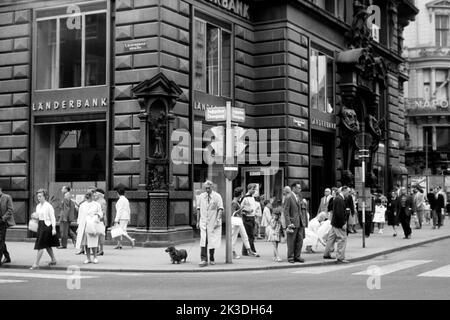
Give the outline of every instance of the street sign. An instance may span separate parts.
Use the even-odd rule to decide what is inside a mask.
[[[205,111],[205,121],[211,122],[214,121],[225,121],[226,119],[226,107],[215,107],[213,108],[207,108]]]
[[[238,173],[238,168],[237,164],[224,164],[224,175],[227,179],[232,181],[233,180],[237,177]]]
[[[245,109],[243,108],[239,108],[233,107],[232,110],[232,122],[245,122]]]

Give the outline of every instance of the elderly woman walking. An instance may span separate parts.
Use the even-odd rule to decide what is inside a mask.
[[[99,243],[99,237],[101,233],[101,227],[100,220],[103,216],[101,205],[97,202],[93,200],[93,191],[88,191],[85,196],[85,201],[79,206],[77,239],[76,243],[79,250],[83,246],[87,256],[87,260],[84,261],[84,264],[92,263],[96,264],[98,263],[97,254]],[[94,257],[93,262],[91,259],[91,251]]]
[[[48,192],[44,189],[39,189],[36,193],[39,202],[33,215],[39,220],[38,225],[37,237],[34,249],[38,250],[35,262],[30,269],[33,270],[39,268],[39,264],[43,254],[44,249],[46,250],[51,258],[51,262],[48,263],[49,266],[56,265],[56,260],[53,252],[52,247],[57,247],[60,245],[56,230],[56,220],[53,207],[48,201]]]

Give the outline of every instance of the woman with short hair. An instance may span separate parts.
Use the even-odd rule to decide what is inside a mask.
[[[38,250],[35,262],[30,269],[32,270],[39,269],[39,264],[45,249],[51,258],[51,262],[48,263],[49,266],[56,265],[56,260],[53,252],[52,247],[57,247],[60,245],[56,230],[56,220],[53,206],[48,201],[49,196],[47,191],[44,189],[39,189],[36,193],[37,199],[39,202],[36,207],[36,211],[33,215],[39,220],[38,225],[37,237],[35,243],[34,249]]]

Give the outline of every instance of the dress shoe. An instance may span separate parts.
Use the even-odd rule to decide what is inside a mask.
[[[255,252],[254,252],[250,249],[247,250],[249,256],[260,257],[260,255]]]
[[[210,261],[210,265],[215,265],[215,261]]]
[[[78,255],[85,254],[85,252],[83,251],[79,251],[75,254]]]
[[[54,261],[52,261],[48,263],[48,266],[53,266],[57,264],[56,260]]]
[[[233,259],[240,259],[241,258],[234,250],[233,253]]]
[[[288,262],[294,264],[295,262],[295,260],[288,260]]]
[[[340,264],[343,263],[350,263],[350,261],[343,259],[344,260],[338,259],[337,258],[336,263]]]
[[[199,263],[199,267],[203,267],[207,266],[208,262],[207,264],[207,261],[202,261]]]
[[[103,256],[104,254],[104,252],[102,251],[97,254],[99,256]]]
[[[325,256],[323,256],[323,259],[335,259],[329,255]]]
[[[0,262],[0,266],[2,264],[11,263],[11,259],[8,257],[9,258],[5,258]]]
[[[58,249],[67,249],[67,247],[60,246],[58,247],[56,248]]]
[[[305,261],[305,260],[301,258],[299,259],[295,259],[294,262],[304,263]]]

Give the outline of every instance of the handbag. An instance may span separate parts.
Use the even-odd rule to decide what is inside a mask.
[[[124,234],[124,233],[123,229],[118,225],[116,225],[111,228],[111,237],[114,238],[118,237]]]
[[[33,232],[37,233],[38,229],[38,220],[33,218],[32,217],[29,221],[28,225],[28,229]]]

